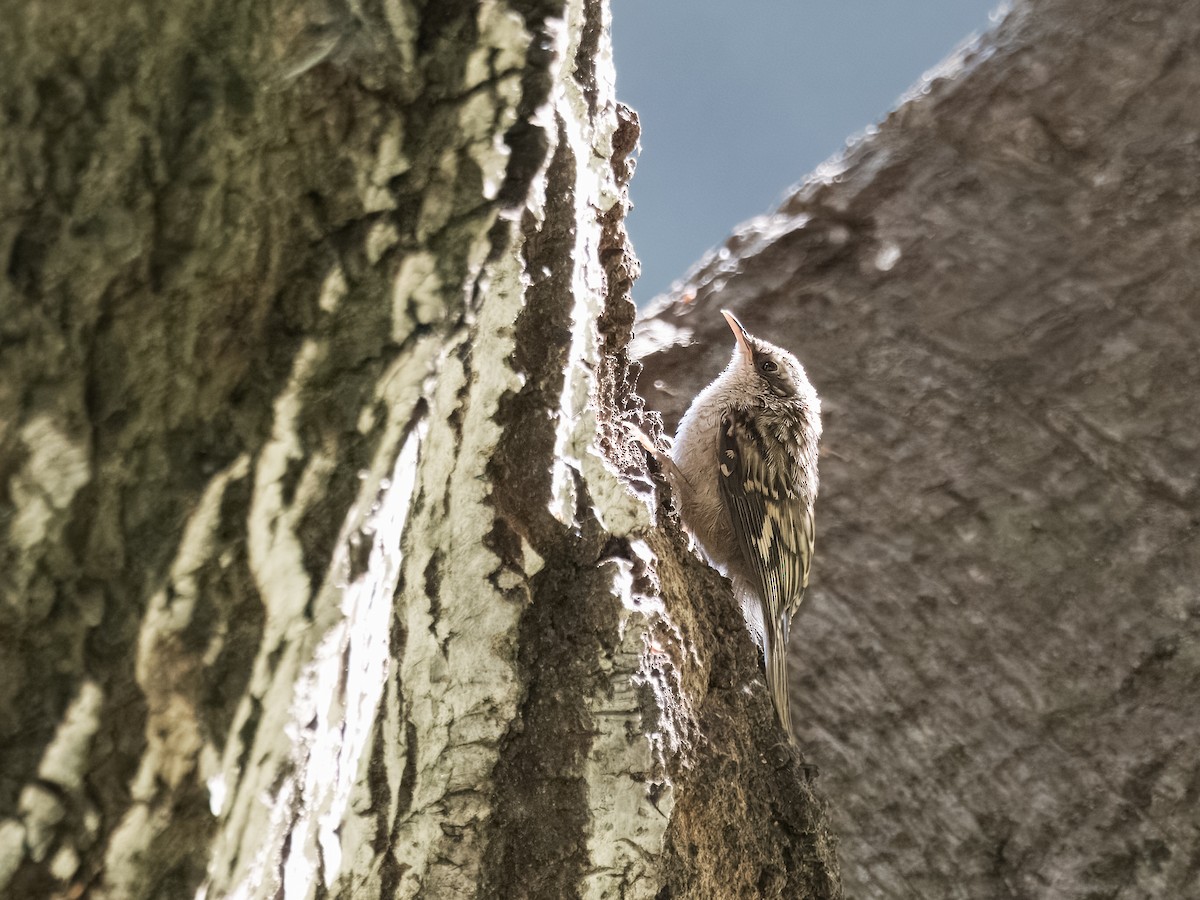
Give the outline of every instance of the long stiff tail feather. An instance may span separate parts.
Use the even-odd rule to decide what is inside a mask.
[[[773,629],[767,641],[765,665],[767,682],[777,717],[790,742],[793,746],[796,742],[791,725],[787,662],[787,628],[780,631]]]

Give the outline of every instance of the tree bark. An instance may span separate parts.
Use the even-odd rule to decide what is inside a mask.
[[[799,353],[823,399],[826,421],[813,584],[793,633],[792,695],[799,735],[832,797],[848,895],[877,898],[1155,898],[1200,896],[1200,714],[1200,413],[1200,178],[1200,4],[1178,0],[1143,3],[1042,1],[1018,4],[998,28],[933,76],[878,128],[796,190],[775,214],[748,224],[697,267],[642,325],[643,393],[672,426],[692,395],[724,362],[732,343],[717,309],[730,306],[749,326]]]
[[[0,894],[16,897],[840,897],[839,877],[823,805],[776,729],[750,644],[724,582],[690,554],[623,423],[654,429],[631,390],[629,284],[637,268],[622,227],[638,123],[615,99],[604,0],[360,4],[298,0],[273,5],[127,2],[8,4],[0,44],[5,142],[0,180],[0,485]]]

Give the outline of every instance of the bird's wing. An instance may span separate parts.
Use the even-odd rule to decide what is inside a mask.
[[[785,643],[791,616],[799,604],[808,581],[814,542],[814,523],[811,509],[770,464],[762,437],[747,417],[731,410],[722,418],[719,443],[719,485],[721,494],[730,512],[734,532],[744,555],[758,576],[765,605],[764,616],[782,624],[782,636]]]

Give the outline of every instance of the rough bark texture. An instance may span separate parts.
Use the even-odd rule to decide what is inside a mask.
[[[841,896],[826,817],[797,760],[770,727],[769,703],[726,585],[688,552],[620,422],[644,418],[631,394],[629,284],[636,268],[622,228],[637,118],[616,105],[604,0],[221,3],[6,4],[0,39],[0,210],[0,854],[0,895],[16,897],[588,897]]]
[[[732,341],[716,310],[731,306],[751,328],[798,351],[824,400],[826,420],[814,582],[793,635],[792,692],[798,734],[835,803],[847,895],[863,898],[1155,898],[1200,897],[1200,298],[1200,3],[1177,0],[1143,3],[1045,1],[1020,4],[995,31],[938,75],[847,154],[796,190],[776,214],[743,227],[644,322],[644,394],[672,425],[692,395],[724,363]]]

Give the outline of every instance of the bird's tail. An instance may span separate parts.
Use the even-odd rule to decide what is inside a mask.
[[[767,610],[754,587],[746,580],[734,577],[734,588],[742,609],[744,619],[754,641],[762,653],[763,669],[777,718],[791,743],[796,744],[791,726],[788,689],[787,652],[790,623],[779,616],[774,616]]]
[[[787,664],[788,624],[783,622],[780,629],[771,628],[767,638],[765,651],[765,674],[773,705],[781,726],[788,737],[790,743],[796,744],[791,724]]]

